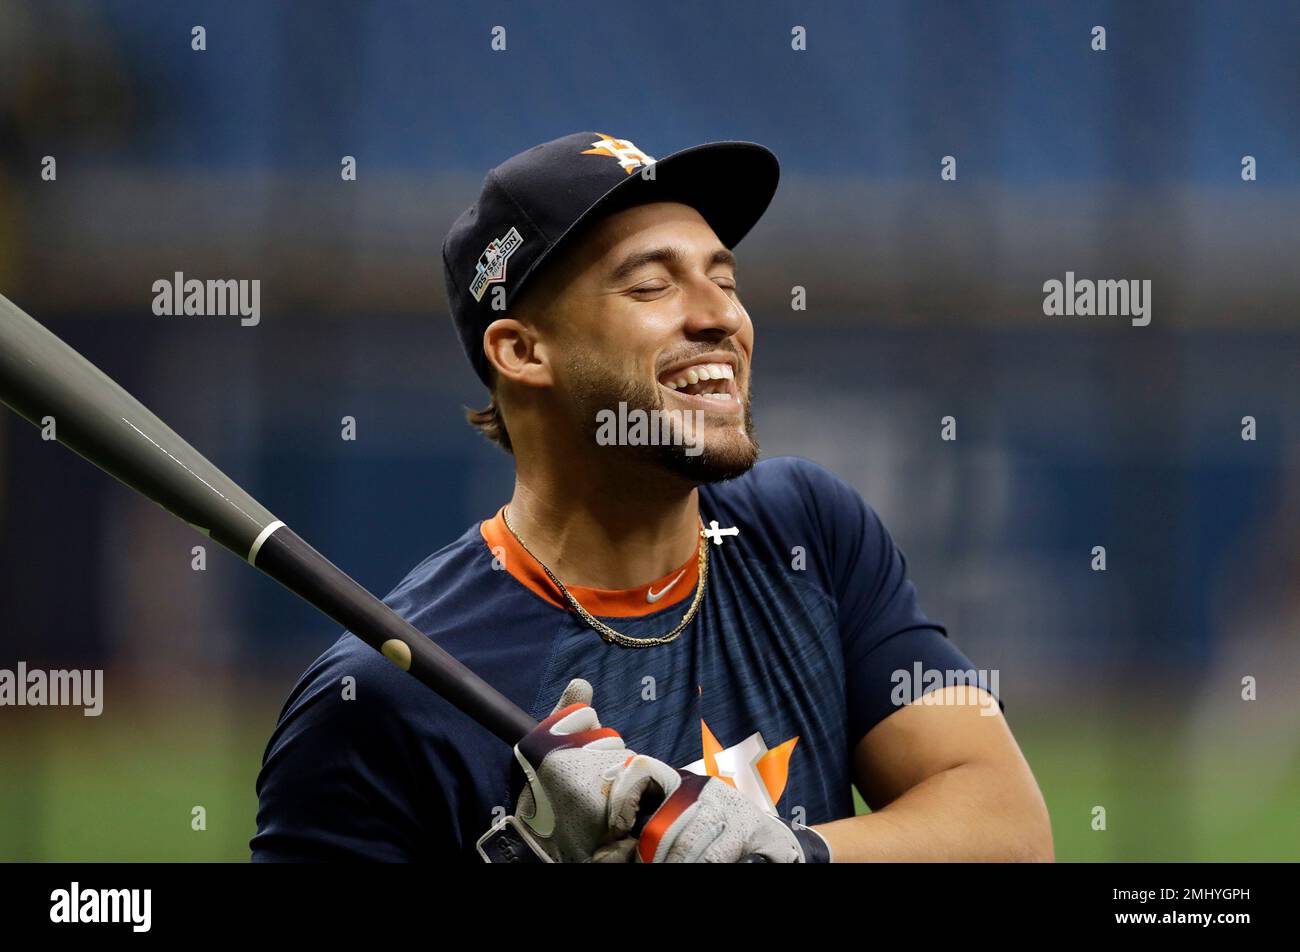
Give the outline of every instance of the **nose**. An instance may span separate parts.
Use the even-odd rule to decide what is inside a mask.
[[[688,336],[721,339],[735,335],[743,327],[747,315],[734,293],[723,288],[708,276],[700,275],[691,282],[687,299],[686,330]]]

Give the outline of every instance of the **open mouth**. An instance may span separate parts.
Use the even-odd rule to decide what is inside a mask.
[[[729,364],[711,363],[701,363],[667,372],[659,377],[659,383],[667,389],[693,403],[717,408],[738,407],[740,402],[733,369]]]

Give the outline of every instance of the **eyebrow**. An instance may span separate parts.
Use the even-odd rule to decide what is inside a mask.
[[[629,277],[643,267],[653,264],[663,264],[671,266],[683,266],[686,257],[679,248],[665,246],[632,253],[611,271],[609,277],[610,283],[617,283]],[[721,264],[736,268],[736,258],[730,250],[721,247],[711,255],[708,264],[710,268]]]

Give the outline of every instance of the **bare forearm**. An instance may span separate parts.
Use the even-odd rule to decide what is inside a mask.
[[[927,778],[875,813],[822,824],[814,828],[829,841],[835,862],[942,861],[1050,861],[1054,859],[1049,818],[1036,784],[1007,783],[1005,771],[990,765],[969,763],[955,766]]]

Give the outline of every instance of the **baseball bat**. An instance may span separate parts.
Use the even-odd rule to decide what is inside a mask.
[[[47,417],[54,421],[56,440],[153,501],[298,595],[513,747],[538,724],[528,714],[454,658],[308,544],[103,372],[6,298],[0,294],[0,400],[39,428]],[[643,799],[632,834],[636,837],[662,798],[650,794]]]
[[[513,747],[537,724],[529,715],[410,624],[308,544],[102,371],[0,294],[0,400],[38,427],[52,417],[58,441],[128,486],[144,495],[294,592]]]

